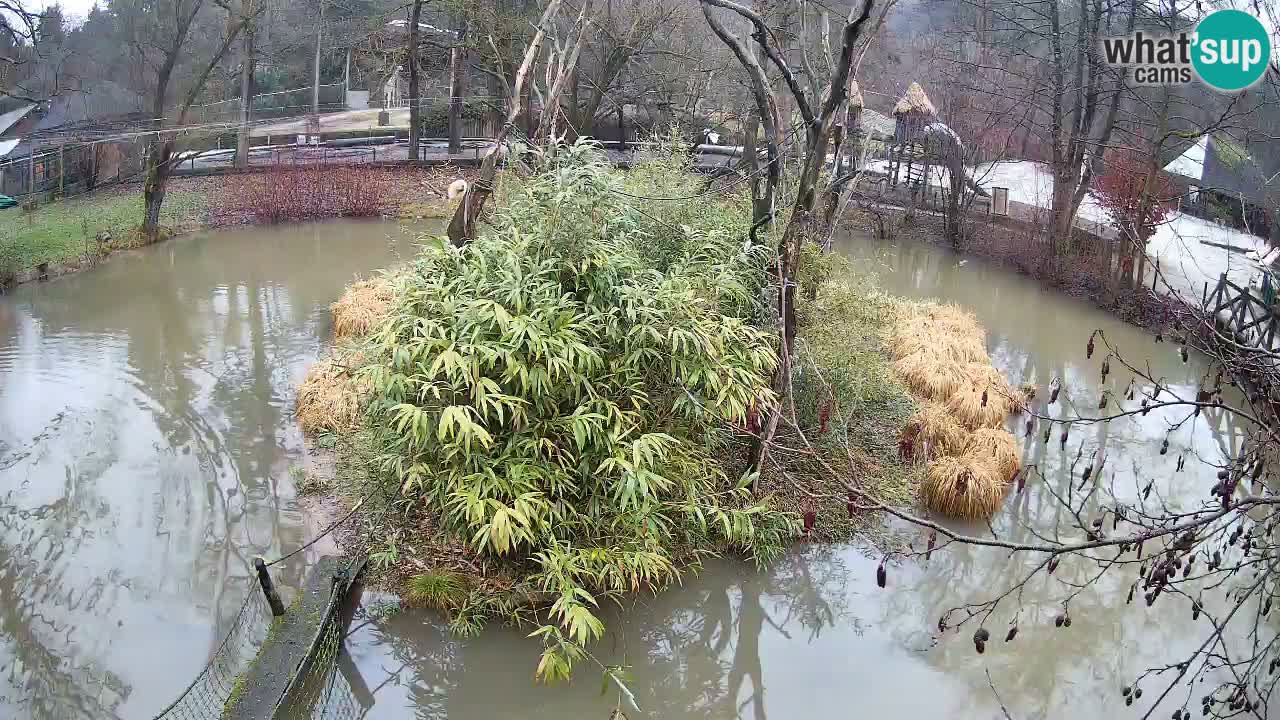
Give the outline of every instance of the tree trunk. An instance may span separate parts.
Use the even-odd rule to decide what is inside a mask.
[[[324,1],[319,2],[319,13],[317,25],[313,73],[313,90],[312,113],[315,117],[316,126],[318,132],[319,101],[320,95],[320,64],[322,44],[323,17]]]
[[[450,88],[449,111],[449,154],[461,154],[463,95],[463,51],[460,38],[451,50],[450,57]]]
[[[524,133],[527,142],[532,142],[534,138],[537,124],[532,113],[532,83],[526,83],[521,90],[519,94],[520,113],[523,119]]]
[[[170,161],[174,142],[156,137],[150,141],[147,157],[148,167],[144,184],[144,220],[141,230],[144,237],[151,243],[159,239],[160,223],[160,213],[167,190],[167,182],[171,168]]]
[[[252,110],[253,92],[253,82],[255,67],[254,42],[254,34],[253,29],[250,25],[244,32],[240,90],[241,94],[241,109],[240,126],[237,138],[236,166],[242,168],[248,167],[249,162],[250,138],[250,126]]]
[[[411,8],[407,46],[410,117],[408,159],[414,161],[419,160],[421,125],[419,95],[420,91],[419,84],[418,50],[419,42],[419,29],[423,0],[414,0]]]
[[[1050,236],[1051,256],[1056,260],[1058,256],[1065,255],[1070,243],[1075,214],[1073,199],[1077,182],[1073,182],[1072,171],[1069,167],[1062,167],[1060,162],[1054,169],[1054,178],[1051,205],[1050,226]]]
[[[592,131],[585,121],[581,111],[579,94],[580,88],[580,74],[576,63],[571,72],[568,82],[567,114],[568,122],[566,141],[572,142],[582,135],[590,135]]]
[[[513,104],[507,115],[506,121],[497,132],[492,150],[484,159],[477,181],[466,191],[447,228],[447,234],[453,246],[462,247],[474,237],[476,222],[488,197],[492,193],[497,171],[497,164],[507,136],[518,121],[521,105]],[[528,98],[526,79],[533,66],[545,35],[545,29],[558,10],[560,0],[550,0],[538,24],[537,29],[526,50],[521,64],[514,77],[512,96]]]

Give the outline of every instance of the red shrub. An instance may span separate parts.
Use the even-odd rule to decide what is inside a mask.
[[[1152,167],[1150,158],[1133,148],[1118,148],[1108,152],[1104,159],[1104,171],[1094,182],[1094,194],[1124,235],[1145,243],[1159,225],[1167,221],[1175,209],[1173,201],[1177,194],[1168,176]]]
[[[304,166],[277,166],[263,172],[237,175],[228,178],[222,211],[244,222],[268,223],[291,222],[334,217],[363,217],[381,214],[392,178],[386,169],[353,164]]]

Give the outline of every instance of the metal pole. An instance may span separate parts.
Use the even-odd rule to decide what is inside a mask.
[[[261,586],[272,612],[273,616],[283,616],[286,611],[283,603],[276,589],[262,557],[255,557],[253,562]]]

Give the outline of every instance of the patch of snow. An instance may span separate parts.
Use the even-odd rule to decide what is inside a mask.
[[[21,141],[18,137],[13,139],[5,140],[0,140],[0,157],[3,157],[10,153]]]
[[[1158,260],[1163,277],[1172,291],[1190,299],[1200,299],[1205,283],[1212,287],[1224,272],[1234,282],[1243,286],[1256,282],[1263,267],[1280,258],[1280,249],[1272,249],[1264,239],[1203,219],[1176,212],[1168,221],[1160,226],[1148,243],[1147,253],[1152,262]],[[988,191],[993,187],[1008,188],[1010,201],[1047,209],[1051,206],[1053,180],[1051,171],[1045,164],[1031,161],[1013,161],[980,165],[972,169],[973,178]],[[1107,212],[1092,194],[1081,202],[1078,218],[1098,225],[1098,231],[1111,223]],[[941,185],[947,181],[946,170],[933,167],[929,183]],[[868,164],[868,169],[888,174],[888,161],[876,160]]]
[[[420,30],[440,34],[454,36],[454,31],[442,29],[427,23],[419,22],[418,26]],[[408,21],[404,19],[398,19],[387,22],[386,25],[391,27],[402,28],[408,27]]]
[[[959,136],[950,127],[943,123],[939,122],[927,125],[924,129],[925,135],[934,134],[944,134],[950,136],[957,146],[963,147],[963,144]]]
[[[1195,144],[1191,146],[1182,154],[1163,167],[1165,172],[1195,179],[1202,179],[1203,174],[1208,137],[1203,135]]]
[[[1033,161],[1007,161],[979,165],[972,170],[973,176],[980,186],[990,192],[992,187],[1003,187],[1009,189],[1009,200],[1031,206],[1048,209],[1052,204],[1053,174],[1046,164]],[[1105,225],[1110,223],[1109,214],[1091,193],[1082,200],[1076,217],[1097,225]]]
[[[1215,222],[1179,213],[1168,222],[1159,227],[1148,243],[1147,256],[1159,260],[1162,273],[1173,291],[1191,300],[1200,299],[1206,282],[1211,289],[1224,272],[1233,282],[1246,287],[1259,276],[1261,268],[1258,261],[1250,259],[1249,254],[1264,258],[1273,252],[1264,239],[1227,227],[1220,226]],[[1203,241],[1229,246],[1251,252],[1235,252]]]

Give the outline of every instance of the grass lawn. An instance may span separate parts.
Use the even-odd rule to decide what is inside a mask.
[[[8,265],[13,270],[33,268],[42,263],[65,263],[75,261],[96,245],[94,240],[99,232],[108,231],[113,235],[113,247],[120,247],[127,239],[128,234],[141,223],[143,207],[140,187],[136,192],[111,190],[41,206],[31,218],[19,208],[0,210],[0,266]],[[199,193],[171,189],[167,194],[161,214],[161,225],[179,226],[188,224],[200,215],[204,205],[204,197]]]

